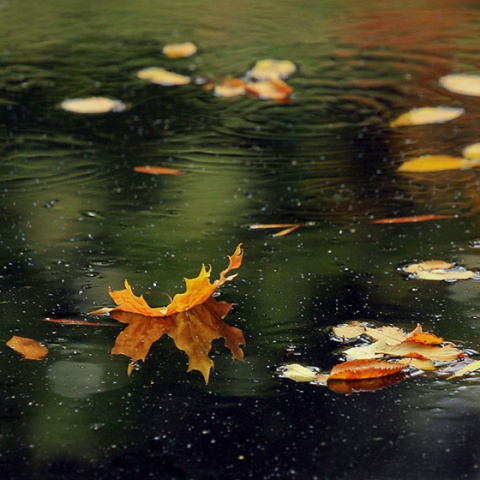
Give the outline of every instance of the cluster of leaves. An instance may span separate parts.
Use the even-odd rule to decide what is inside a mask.
[[[427,155],[411,158],[406,161],[398,168],[398,172],[413,173],[418,173],[451,170],[468,169],[480,166],[480,143],[475,143],[464,148],[461,157],[441,154],[435,155]],[[442,107],[426,107],[416,108],[399,116],[390,122],[391,128],[442,123],[456,119],[465,113],[464,108]],[[440,78],[439,85],[452,93],[473,96],[480,96],[480,75],[452,74]]]
[[[227,325],[224,321],[233,304],[215,300],[212,296],[218,287],[235,278],[236,274],[229,273],[240,267],[243,259],[243,251],[240,243],[229,258],[229,264],[220,274],[217,280],[210,282],[211,269],[202,265],[199,275],[192,279],[185,279],[186,289],[185,293],[176,294],[167,306],[155,308],[149,306],[143,297],[135,295],[126,280],[124,290],[116,291],[110,290],[110,295],[117,306],[110,308],[103,308],[91,313],[96,315],[108,314],[116,320],[127,325],[117,338],[111,353],[125,355],[131,359],[127,369],[129,376],[139,360],[144,361],[153,343],[166,334],[174,340],[176,347],[186,353],[189,360],[188,371],[199,370],[207,383],[214,363],[209,356],[213,339],[224,338],[226,347],[231,351],[233,359],[243,360],[244,354],[240,346],[245,344],[245,337],[240,329]],[[37,341],[22,337],[13,337],[7,344],[26,359],[42,360],[49,351]],[[86,325],[87,322],[59,320],[60,323]]]
[[[403,267],[403,271],[408,274],[410,278],[426,280],[443,281],[452,281],[479,278],[479,273],[469,270],[462,266],[439,260],[430,260],[419,263],[410,264]]]
[[[362,343],[360,346],[351,346],[343,351],[346,361],[335,365],[329,373],[320,373],[317,367],[307,367],[297,364],[285,365],[279,369],[281,376],[299,382],[310,382],[317,385],[323,385],[339,393],[347,393],[376,390],[398,382],[415,372],[434,371],[449,372],[449,378],[456,378],[480,369],[480,361],[472,362],[467,355],[453,344],[431,333],[425,333],[420,325],[408,333],[398,327],[386,326],[375,328],[360,322],[352,322],[347,325],[340,325],[332,329],[333,339],[344,342]]]

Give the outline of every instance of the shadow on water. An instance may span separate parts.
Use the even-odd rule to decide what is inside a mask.
[[[449,382],[427,374],[372,393],[345,395],[276,377],[276,366],[292,361],[327,369],[337,362],[337,347],[328,340],[329,327],[355,318],[413,328],[416,324],[474,350],[478,345],[478,282],[435,283],[406,280],[398,268],[409,261],[439,258],[477,268],[478,173],[474,170],[401,176],[395,169],[408,157],[437,153],[458,155],[465,146],[478,141],[479,101],[444,91],[437,85],[440,76],[454,72],[477,73],[479,7],[473,2],[377,2],[367,5],[346,1],[262,3],[174,2],[52,2],[0,2],[0,123],[1,308],[3,342],[15,334],[41,340],[50,348],[46,361],[22,361],[3,344],[0,362],[0,380],[4,394],[0,409],[0,465],[4,479],[131,479],[143,476],[164,479],[344,479],[478,479],[478,377]],[[203,261],[219,273],[227,255],[242,241],[246,257],[236,280],[222,288],[221,298],[236,303],[226,321],[244,330],[246,361],[232,363],[222,341],[214,342],[212,355],[216,365],[208,386],[197,372],[187,373],[187,359],[166,337],[155,344],[142,367],[128,378],[126,357],[109,355],[121,327],[111,319],[98,328],[42,322],[46,317],[84,319],[91,310],[111,303],[107,288],[120,289],[125,278],[155,306],[167,303],[162,292],[182,292],[183,277],[194,278]],[[294,93],[290,104],[248,98],[218,98],[199,85],[165,88],[145,84],[134,75],[139,69],[155,65],[216,82],[228,75],[242,76],[258,58],[290,58],[299,70],[289,81]],[[412,107],[424,106],[462,106],[467,114],[449,123],[392,130],[388,121]],[[99,95],[120,99],[128,105],[126,111],[101,115],[75,115],[58,108],[64,98]],[[200,53],[190,59],[168,60],[160,54],[163,44],[183,40],[198,42]],[[452,219],[412,224],[373,225],[371,219],[430,214],[452,215]],[[274,239],[269,230],[249,230],[249,224],[297,223],[303,226],[286,236]],[[147,176],[132,171],[138,165],[159,165],[185,171],[179,176]]]

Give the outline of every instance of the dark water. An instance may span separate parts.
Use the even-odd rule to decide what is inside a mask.
[[[1,355],[0,466],[2,478],[195,479],[473,479],[480,478],[480,384],[478,377],[448,382],[428,374],[373,393],[346,395],[277,378],[275,368],[290,360],[328,369],[337,359],[326,334],[327,327],[356,318],[413,328],[417,324],[467,348],[479,349],[479,282],[444,283],[405,281],[397,268],[408,261],[438,258],[478,269],[479,174],[475,170],[403,176],[395,168],[408,156],[439,153],[458,155],[464,147],[479,140],[480,100],[448,93],[438,86],[438,78],[450,72],[478,73],[479,2],[428,1],[218,2],[209,1],[45,2],[0,0],[0,215],[2,220],[0,259],[1,340],[17,335],[38,339],[50,347],[46,361],[23,361],[3,344]],[[183,292],[183,276],[195,277],[202,263],[211,263],[217,273],[240,241],[245,245],[245,260],[236,280],[222,289],[222,298],[236,304],[226,321],[244,330],[246,362],[232,362],[221,341],[213,345],[215,368],[207,387],[198,372],[186,373],[187,358],[166,338],[155,344],[141,369],[126,377],[127,359],[109,354],[120,327],[113,323],[97,328],[44,323],[44,317],[81,319],[98,306],[111,305],[107,288],[120,289],[126,277],[138,293],[148,291],[151,305],[165,304],[163,292]],[[247,98],[221,99],[195,85],[169,88],[148,85],[134,77],[137,70],[154,65],[213,79],[242,74],[259,58],[292,59],[299,71],[289,82],[295,93],[290,105]],[[391,130],[388,121],[414,106],[463,106],[467,114],[451,123]],[[57,105],[65,98],[106,95],[127,103],[125,112],[82,116],[62,111]],[[167,60],[160,53],[163,44],[191,39],[202,51],[191,59]],[[372,218],[432,214],[454,215],[450,220],[381,226],[367,223]],[[267,230],[248,230],[251,223],[307,223],[286,237],[273,238]],[[133,166],[151,164],[183,169],[185,176],[150,176],[134,173]]]

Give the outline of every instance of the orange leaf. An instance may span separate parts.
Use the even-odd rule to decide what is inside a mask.
[[[425,333],[421,332],[422,333],[415,333],[411,335],[408,336],[408,341],[410,342],[414,342],[423,344],[428,345],[439,345],[443,343],[444,339],[433,334],[429,333]]]
[[[214,90],[214,95],[221,97],[231,97],[245,94],[245,83],[243,80],[235,78],[227,77],[221,84],[215,85]]]
[[[14,336],[5,344],[14,350],[22,355],[25,359],[34,360],[42,360],[48,353],[48,349],[39,342],[35,340],[29,338]]]
[[[398,169],[399,172],[419,172],[417,173],[451,170],[467,169],[480,166],[480,161],[476,160],[469,160],[448,155],[427,155],[413,158],[403,163]]]
[[[246,92],[256,96],[261,99],[284,100],[290,96],[292,92],[292,88],[280,79],[275,77],[268,80],[257,82],[250,82],[245,85]]]
[[[404,217],[388,218],[372,220],[368,223],[375,224],[385,224],[408,223],[413,223],[434,220],[454,218],[454,215],[435,215],[430,215],[414,216]]]
[[[354,360],[335,365],[332,369],[328,380],[354,380],[378,378],[390,375],[397,373],[406,368],[405,365],[397,363],[389,362],[385,360],[367,359],[361,359],[359,360]]]
[[[140,360],[144,361],[153,343],[158,340],[166,333],[173,339],[177,348],[185,352],[189,359],[188,371],[197,370],[201,372],[207,384],[208,383],[210,371],[214,364],[209,355],[212,340],[225,337],[225,345],[232,353],[233,359],[243,360],[243,352],[240,346],[245,344],[243,333],[238,329],[223,322],[232,305],[225,302],[218,302],[210,298],[201,305],[197,305],[187,311],[178,313],[167,317],[156,318],[127,312],[117,311],[112,312],[112,317],[119,321],[128,325],[117,338],[111,354],[122,354],[132,358],[127,371],[130,376],[136,362]]]
[[[148,174],[161,175],[179,175],[184,173],[183,171],[166,167],[156,166],[137,166],[133,168],[135,172]]]
[[[133,292],[127,280],[125,280],[125,289],[117,291],[110,290],[110,295],[118,307],[110,308],[103,308],[91,313],[94,314],[103,314],[118,310],[135,313],[147,316],[162,317],[189,310],[195,306],[204,303],[214,293],[216,289],[227,281],[231,281],[236,275],[226,276],[230,271],[239,268],[242,262],[243,256],[243,251],[239,243],[233,255],[229,257],[229,264],[226,269],[221,272],[219,279],[214,281],[213,284],[209,280],[211,269],[207,270],[203,264],[199,274],[195,279],[185,279],[186,287],[186,291],[180,294],[176,294],[170,304],[164,307],[151,308],[142,296],[136,296]]]

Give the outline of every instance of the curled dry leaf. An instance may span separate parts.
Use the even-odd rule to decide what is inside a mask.
[[[125,280],[125,289],[118,291],[109,290],[109,294],[118,306],[111,308],[103,308],[91,313],[96,315],[108,313],[116,310],[120,310],[133,313],[138,313],[145,316],[162,317],[189,310],[195,306],[204,303],[215,291],[218,287],[235,278],[236,274],[227,276],[231,271],[240,267],[243,259],[243,251],[240,243],[236,248],[232,256],[229,256],[229,264],[226,269],[221,272],[218,280],[211,283],[209,279],[211,271],[211,268],[207,270],[203,264],[199,274],[195,279],[185,279],[186,287],[186,292],[175,295],[170,304],[164,307],[153,308],[148,305],[143,296],[136,296],[133,292],[127,280]]]
[[[137,77],[141,79],[146,80],[152,83],[164,86],[170,86],[185,85],[191,83],[191,77],[182,75],[172,72],[168,71],[162,68],[154,67],[150,67],[137,72]]]
[[[140,173],[156,175],[179,175],[184,173],[183,171],[176,169],[166,167],[156,166],[136,166],[133,171]]]
[[[436,123],[444,123],[459,117],[466,111],[462,108],[446,107],[425,107],[421,108],[415,108],[401,115],[392,121],[390,123],[390,127],[410,126],[431,124]]]
[[[296,67],[294,63],[288,60],[265,59],[257,61],[250,72],[250,76],[258,80],[267,80],[275,78],[285,79],[296,73]]]
[[[18,336],[14,336],[5,344],[21,355],[26,359],[33,360],[42,360],[48,353],[47,348],[37,341],[32,339]]]
[[[184,42],[182,43],[178,43],[165,45],[162,50],[163,54],[170,58],[182,58],[189,57],[193,55],[197,52],[198,48],[194,43],[190,42]]]
[[[480,143],[474,143],[464,148],[462,152],[463,157],[467,159],[480,159]]]
[[[268,80],[256,82],[248,82],[245,86],[246,92],[255,96],[261,99],[268,99],[280,101],[288,99],[292,92],[292,88],[280,79],[274,77]]]
[[[440,86],[453,93],[472,96],[480,96],[480,75],[464,74],[451,74],[440,78],[439,82]]]
[[[285,366],[280,369],[282,378],[287,378],[294,381],[299,382],[311,382],[317,379],[318,374],[312,370],[299,364],[290,364]]]
[[[87,98],[78,98],[65,100],[59,105],[63,110],[75,113],[88,114],[97,114],[111,112],[120,112],[126,110],[126,105],[122,102],[118,100],[115,100],[104,97],[91,97]]]
[[[415,157],[403,163],[398,169],[399,172],[428,172],[452,170],[467,169],[480,166],[480,160],[476,161],[448,155],[424,155],[426,156]]]
[[[214,94],[219,97],[230,97],[244,95],[246,91],[245,88],[245,83],[242,79],[227,77],[221,84],[215,85],[214,90]]]

